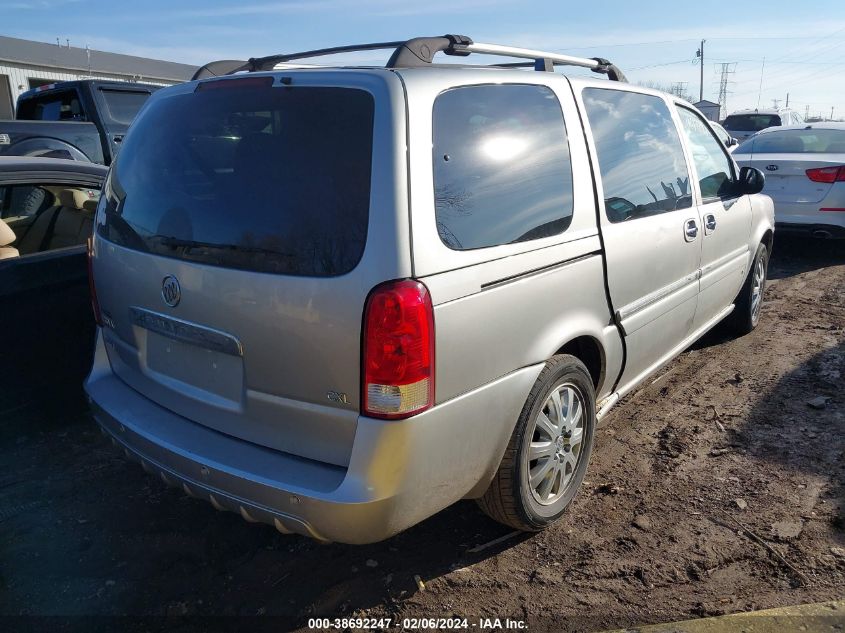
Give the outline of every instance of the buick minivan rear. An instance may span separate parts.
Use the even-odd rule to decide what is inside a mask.
[[[414,464],[406,455],[408,426],[394,422],[430,408],[434,398],[432,306],[424,285],[411,280],[406,181],[404,95],[393,73],[303,72],[217,79],[159,90],[133,125],[106,185],[90,253],[93,298],[100,325],[95,363],[86,385],[97,422],[134,456],[163,479],[222,508],[316,538],[356,542],[378,540],[421,518],[425,502],[392,516]]]

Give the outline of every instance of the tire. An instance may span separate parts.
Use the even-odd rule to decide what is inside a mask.
[[[729,325],[734,334],[741,336],[749,333],[755,329],[759,322],[767,277],[769,255],[767,246],[762,242],[758,247],[747,277],[735,302],[735,308],[729,319]]]
[[[539,531],[556,521],[561,516],[573,499],[584,478],[593,446],[596,414],[594,385],[588,370],[580,360],[570,355],[558,355],[548,361],[530,392],[515,427],[498,470],[485,494],[476,502],[488,516],[501,523],[523,531]],[[529,460],[529,451],[534,443],[532,455],[548,454]],[[568,398],[570,403],[577,399],[580,407],[572,404],[566,405]],[[559,408],[552,392],[558,393]],[[532,486],[531,475],[538,476]],[[562,412],[555,420],[555,411]],[[547,474],[539,478],[544,468]],[[541,421],[541,412],[547,420]]]

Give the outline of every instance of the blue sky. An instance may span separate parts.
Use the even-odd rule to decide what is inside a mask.
[[[133,3],[110,0],[0,0],[0,34],[49,42],[70,40],[72,45],[198,64],[214,59],[240,58],[356,42],[390,40],[452,32],[467,34],[477,41],[513,44],[580,55],[608,57],[622,68],[633,82],[687,83],[688,92],[698,99],[700,67],[693,63],[700,39],[705,38],[704,99],[718,100],[720,63],[737,61],[728,98],[728,110],[756,106],[764,57],[761,108],[790,93],[790,105],[805,111],[845,116],[845,12],[841,0],[797,3],[777,0],[684,3],[634,2],[585,2],[490,0],[429,0],[409,2],[394,0],[246,0],[237,3],[220,0],[141,0]],[[378,54],[366,53],[353,58],[356,64],[382,61]]]

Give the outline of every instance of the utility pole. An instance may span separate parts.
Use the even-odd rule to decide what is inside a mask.
[[[682,99],[686,98],[686,90],[687,82],[673,82],[670,87],[670,93]]]
[[[789,93],[787,93],[786,98],[785,107],[788,108],[789,106]]]
[[[762,91],[763,80],[765,64],[765,56],[762,61],[760,81],[759,85],[758,96],[757,109],[759,109]]]
[[[696,54],[697,57],[700,58],[700,93],[699,100],[702,101],[703,99],[703,85],[704,63],[704,47],[706,40],[702,39],[700,45],[700,47]]]
[[[831,110],[830,119],[831,121],[833,120],[833,116],[834,108],[832,105]]]
[[[809,109],[810,107],[808,103],[805,108],[805,116],[804,118],[805,120],[809,118]]]

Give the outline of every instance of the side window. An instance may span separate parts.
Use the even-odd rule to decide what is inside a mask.
[[[27,220],[32,218],[40,211],[50,206],[53,197],[45,188],[34,185],[8,185],[0,188],[0,219],[9,224]]]
[[[678,109],[684,132],[689,143],[698,177],[703,201],[708,201],[731,195],[733,190],[734,175],[732,162],[728,157],[722,145],[714,136],[710,127],[698,115],[686,108],[680,106]]]
[[[70,90],[25,100],[21,105],[18,115],[18,119],[31,120],[62,121],[87,121],[78,94],[75,90]]]
[[[573,213],[573,191],[570,155],[566,130],[560,105],[553,92],[546,87],[530,85],[483,85],[451,89],[438,96],[433,106],[433,159],[435,204],[438,233],[445,245],[454,250],[467,250],[537,239],[562,233],[570,225]]]
[[[605,199],[605,211],[610,222],[620,222],[691,207],[692,201],[688,171],[679,135],[664,99],[649,95],[612,89],[588,88],[582,92],[585,106],[596,147]]]
[[[31,185],[20,184],[0,187],[0,220],[14,232],[14,241],[0,246],[13,246],[23,256],[60,248],[83,245],[92,232],[94,216],[100,193],[98,189],[57,184]]]

